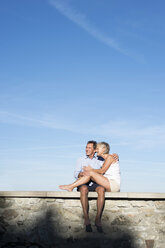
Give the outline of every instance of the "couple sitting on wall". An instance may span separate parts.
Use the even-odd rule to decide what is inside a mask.
[[[84,216],[84,223],[86,227],[86,232],[92,232],[92,228],[90,222],[88,212],[88,191],[95,191],[98,193],[97,206],[97,213],[96,217],[95,222],[98,232],[103,232],[101,224],[101,216],[103,211],[105,196],[105,191],[110,192],[116,192],[120,191],[120,178],[119,159],[117,154],[109,155],[110,148],[109,144],[105,142],[101,142],[97,144],[96,141],[88,141],[86,148],[86,156],[82,157],[78,160],[74,175],[77,180],[73,183],[68,185],[60,185],[59,188],[63,190],[72,191],[76,186],[78,191],[80,191],[80,198],[83,210]],[[94,154],[97,153],[97,156]]]

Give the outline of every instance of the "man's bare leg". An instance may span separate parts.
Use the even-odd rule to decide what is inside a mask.
[[[104,206],[105,198],[105,189],[103,187],[99,186],[96,188],[96,192],[98,193],[97,204],[97,214],[95,220],[96,227],[97,226],[101,226],[101,218]]]
[[[88,187],[86,185],[82,185],[84,186],[81,186],[79,190],[80,192],[80,199],[83,211],[84,217],[84,223],[85,225],[89,225],[90,223],[89,216],[88,212],[89,212],[88,195]]]

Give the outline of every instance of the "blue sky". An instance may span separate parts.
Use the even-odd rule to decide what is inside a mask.
[[[85,145],[88,140],[107,141],[111,146],[111,152],[117,152],[120,157],[122,184],[121,192],[164,192],[165,186],[165,118],[164,114],[165,76],[164,64],[165,50],[165,19],[164,12],[165,4],[163,0],[157,2],[148,0],[144,1],[79,0],[0,0],[0,7],[0,190],[58,190],[58,184],[70,183],[73,179],[73,174],[77,158],[85,153]]]

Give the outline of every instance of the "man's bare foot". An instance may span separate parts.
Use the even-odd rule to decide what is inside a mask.
[[[87,219],[84,219],[84,223],[86,230],[86,232],[92,232],[92,229],[89,218],[85,218]]]
[[[59,188],[63,190],[66,190],[71,192],[73,189],[70,185],[60,185]]]
[[[86,225],[86,232],[92,232],[92,229],[91,224],[87,224],[89,225]]]
[[[102,226],[101,221],[101,219],[100,218],[96,218],[95,221],[95,225],[98,226]]]
[[[100,218],[96,218],[95,221],[95,225],[97,229],[97,230],[99,233],[103,233],[102,224],[101,223],[101,219]]]
[[[89,225],[90,224],[90,220],[88,219],[86,220],[84,220],[84,225]]]

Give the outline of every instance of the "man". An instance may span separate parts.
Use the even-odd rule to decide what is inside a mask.
[[[97,202],[97,212],[95,220],[95,224],[97,228],[98,232],[104,232],[102,231],[101,222],[101,217],[104,205],[105,197],[105,190],[103,186],[101,186],[94,182],[91,181],[87,184],[79,186],[77,190],[80,191],[80,199],[83,211],[84,217],[84,223],[86,227],[86,231],[88,232],[92,232],[92,230],[89,218],[88,209],[89,211],[88,196],[88,192],[91,191],[96,191],[98,195]],[[97,143],[96,141],[88,141],[86,147],[86,156],[82,157],[77,161],[77,165],[75,170],[74,175],[76,179],[81,177],[84,176],[83,167],[86,166],[90,165],[91,167],[95,169],[99,169],[102,165],[104,161],[101,157],[99,158],[95,156],[96,147]],[[113,157],[116,157],[115,153]]]

